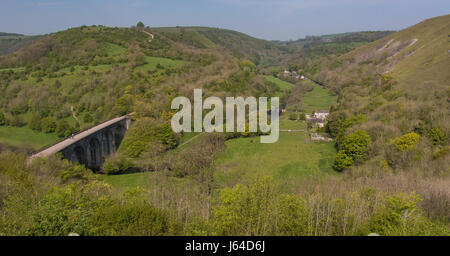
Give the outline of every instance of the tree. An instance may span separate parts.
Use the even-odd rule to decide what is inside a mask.
[[[26,124],[21,116],[17,115],[14,115],[10,121],[10,124],[13,126],[17,127],[21,127],[25,125]]]
[[[341,151],[340,151],[336,154],[335,161],[333,167],[335,170],[340,171],[341,171],[346,168],[351,166],[354,163],[352,158],[343,152]]]
[[[256,180],[249,186],[245,186],[241,184],[237,184],[233,189],[227,188],[221,190],[219,196],[219,204],[213,209],[213,222],[217,230],[219,235],[266,235],[275,228],[272,221],[276,218],[276,202],[277,196],[271,178],[265,177]]]
[[[300,120],[305,121],[306,120],[306,116],[305,113],[301,113],[300,116]]]
[[[41,128],[44,133],[51,133],[55,132],[56,127],[56,123],[55,120],[51,117],[46,117],[41,120]]]
[[[0,112],[0,126],[3,126],[7,124],[7,120],[3,112]]]
[[[155,142],[159,142],[167,148],[171,148],[175,147],[178,143],[179,138],[177,134],[173,132],[169,124],[145,117],[140,119],[133,123],[133,124],[127,132],[120,146],[119,151],[124,153],[128,156],[133,157],[138,157],[146,148],[149,143]]]
[[[327,124],[326,125],[326,130],[332,137],[336,137],[341,129],[345,120],[345,114],[341,112],[334,112],[329,115]]]
[[[93,121],[93,118],[91,114],[87,112],[86,112],[83,117],[83,121],[86,123],[89,123]]]
[[[145,26],[143,22],[139,21],[136,26],[139,28],[143,28]]]
[[[357,162],[361,162],[365,160],[368,147],[371,141],[370,137],[366,132],[362,130],[358,130],[350,134],[344,138],[342,142],[339,146],[339,150],[336,156],[334,166],[333,166],[336,170],[341,171],[345,168],[350,166]]]
[[[134,101],[133,96],[128,93],[125,93],[124,95],[117,100],[114,106],[111,111],[111,115],[114,116],[118,116],[128,114],[132,109]]]
[[[62,120],[57,123],[55,131],[57,135],[57,136],[62,137],[66,137],[72,134],[73,130],[71,126],[70,126],[66,120]]]
[[[37,131],[41,131],[41,118],[39,114],[40,113],[33,113],[31,120],[30,119],[29,127],[33,130]]]
[[[298,118],[298,114],[294,113],[291,113],[289,116],[289,120],[297,120]]]

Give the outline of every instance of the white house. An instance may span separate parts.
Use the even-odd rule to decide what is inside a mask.
[[[287,70],[284,70],[283,75],[286,76],[291,76],[291,72]]]
[[[325,119],[329,116],[329,112],[324,110],[320,110],[322,111],[317,111],[314,113],[314,117],[316,118]]]

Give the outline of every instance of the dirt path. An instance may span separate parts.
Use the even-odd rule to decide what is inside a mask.
[[[78,118],[77,118],[73,109],[73,106],[71,106],[70,109],[73,117],[77,122],[79,126],[79,129],[81,129],[81,124]]]
[[[305,130],[301,130],[291,129],[281,129],[278,131],[283,132],[305,132]]]
[[[190,142],[194,139],[203,134],[204,133],[200,133],[191,138],[186,141],[178,146],[179,147],[181,147],[186,144]]]
[[[150,36],[152,38],[150,39],[149,40],[148,42],[150,43],[154,38],[154,35],[146,31],[142,30],[141,29],[142,32]]]

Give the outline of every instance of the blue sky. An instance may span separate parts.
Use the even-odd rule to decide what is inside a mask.
[[[427,18],[450,13],[450,0],[444,0],[263,0],[198,0],[194,1],[168,0],[134,0],[128,1],[116,0],[0,0],[0,32],[16,32],[30,35],[48,33],[83,25],[130,26],[136,24],[140,20],[151,27],[168,26],[206,26],[233,29],[260,38],[272,40],[285,40],[302,38],[307,35],[316,35],[365,30],[399,30],[417,23]]]

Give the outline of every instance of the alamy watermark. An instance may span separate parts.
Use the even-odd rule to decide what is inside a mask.
[[[254,133],[260,131],[269,135],[260,136],[260,143],[273,143],[279,140],[279,97],[271,97],[270,101],[271,107],[269,111],[267,107],[268,103],[268,97],[259,97],[258,101],[255,97],[226,97],[226,124],[224,129],[223,119],[224,121],[223,103],[221,99],[217,97],[208,97],[203,102],[202,93],[202,89],[194,89],[194,103],[193,112],[194,116],[193,129],[194,132],[229,132],[235,132],[235,126],[237,132],[246,132],[246,110],[248,106],[248,131]],[[172,100],[171,109],[179,109],[182,105],[182,109],[172,116],[171,122],[172,130],[177,133],[182,131],[187,132],[192,132],[192,105],[190,101],[187,97],[179,96]],[[203,118],[203,110],[212,110],[207,113]],[[270,112],[270,123],[268,123],[268,112]]]

